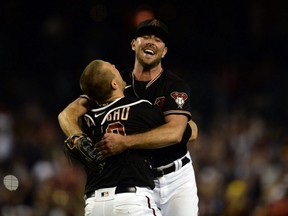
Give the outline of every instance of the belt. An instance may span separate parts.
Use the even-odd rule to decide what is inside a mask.
[[[176,171],[176,167],[174,162],[172,165],[166,168],[161,169],[157,168],[153,169],[153,173],[155,177],[161,177],[172,172]],[[185,156],[185,157],[181,159],[182,165],[182,167],[188,163],[189,161],[190,163],[190,159],[189,158]]]
[[[129,187],[117,186],[115,192],[115,194],[124,193],[136,193],[136,187],[135,186],[131,187]]]
[[[115,194],[126,193],[136,193],[136,187],[134,186],[131,187],[117,186],[115,190]],[[91,197],[95,197],[95,191],[88,193],[85,194],[84,199],[87,199]]]

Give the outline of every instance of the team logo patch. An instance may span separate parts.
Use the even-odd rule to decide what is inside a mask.
[[[178,106],[178,108],[181,108],[181,110],[183,106],[188,97],[188,95],[186,93],[182,92],[173,92],[170,94],[171,96],[175,101]]]
[[[151,21],[148,25],[151,26],[155,26],[160,27],[160,22],[157,20],[155,19]]]

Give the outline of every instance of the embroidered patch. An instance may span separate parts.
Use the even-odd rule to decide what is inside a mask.
[[[155,102],[153,103],[162,109],[165,101],[165,97],[164,96],[156,98]]]
[[[178,108],[181,108],[181,110],[183,106],[188,97],[188,95],[186,93],[182,92],[173,92],[170,94],[171,96],[175,101],[178,106]]]

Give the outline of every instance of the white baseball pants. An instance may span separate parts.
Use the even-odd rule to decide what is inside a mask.
[[[123,193],[115,194],[115,187],[111,188],[107,188],[96,190],[94,196],[86,199],[85,204],[85,216],[162,216],[162,215],[156,205],[152,196],[153,191],[149,189],[145,188],[136,187],[136,193]]]
[[[155,180],[154,199],[157,205],[160,209],[163,216],[198,216],[198,202],[197,187],[196,183],[194,170],[192,165],[192,161],[189,152],[185,155],[191,160],[187,165],[182,166],[181,159],[174,161],[176,171],[159,177]]]

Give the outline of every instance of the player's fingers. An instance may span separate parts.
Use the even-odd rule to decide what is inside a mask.
[[[107,140],[103,139],[101,140],[95,144],[95,147],[98,149],[102,149],[106,148],[106,141]]]
[[[103,151],[108,152],[109,149],[105,148],[107,147],[101,146],[95,146],[95,147],[98,152],[102,152]]]
[[[111,148],[109,148],[109,144],[108,146],[106,140],[102,140],[100,141],[99,142],[95,144],[95,147],[98,152],[101,152],[101,154],[106,155],[111,154],[112,152]]]
[[[112,156],[112,153],[108,150],[102,150],[99,152],[100,156],[101,154],[103,158],[104,156],[104,158],[110,156]]]

